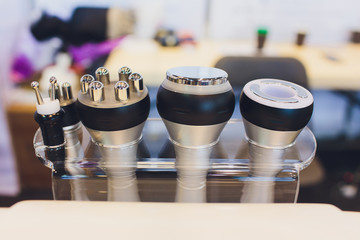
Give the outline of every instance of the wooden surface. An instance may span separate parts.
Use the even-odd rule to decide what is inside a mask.
[[[16,165],[19,177],[20,186],[22,191],[34,189],[46,189],[51,190],[51,170],[42,165],[38,159],[36,158],[33,146],[33,138],[38,126],[33,117],[35,110],[35,106],[18,104],[11,104],[7,106],[6,111],[9,129],[11,137],[14,155],[15,155]]]
[[[165,73],[169,68],[181,66],[214,66],[217,61],[222,57],[227,56],[253,56],[257,54],[254,44],[250,42],[238,41],[201,41],[196,46],[172,47],[161,47],[155,42],[151,40],[136,39],[129,37],[116,49],[111,53],[105,65],[115,77],[119,68],[125,65],[130,67],[134,71],[142,74],[146,84],[154,86],[160,85],[165,77]],[[322,46],[310,46],[298,47],[292,44],[276,43],[267,43],[262,53],[265,56],[294,57],[301,61],[305,66],[309,80],[309,84],[311,88],[342,89],[360,89],[360,69],[357,64],[360,62],[360,44],[350,44],[330,47]]]

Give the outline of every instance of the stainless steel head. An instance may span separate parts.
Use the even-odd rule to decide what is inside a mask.
[[[87,92],[81,91],[78,95],[78,111],[80,119],[89,132],[93,141],[102,146],[116,146],[129,144],[133,144],[141,138],[141,133],[150,107],[148,106],[150,103],[147,88],[142,84],[142,92],[130,91],[130,85],[125,81],[111,81],[109,72],[104,68],[98,68],[97,73],[97,79],[100,79],[98,72],[106,74],[109,80],[106,85],[99,81],[92,81],[89,85]],[[128,74],[129,68],[124,68],[123,72],[119,71],[118,74]],[[140,80],[136,77],[135,82]],[[138,90],[141,87],[137,86]]]
[[[163,82],[157,96],[157,107],[160,114],[167,129],[172,142],[183,147],[196,148],[208,147],[216,144],[223,129],[233,112],[235,104],[235,100],[231,85],[227,79],[227,73],[220,69],[208,67],[189,66],[170,68],[166,74],[166,78]]]
[[[202,86],[213,85],[219,85],[227,82],[227,78],[228,76],[226,72],[220,69],[216,68],[207,67],[191,66],[185,67],[177,67],[169,69],[166,74],[166,79],[172,82],[188,85]]]

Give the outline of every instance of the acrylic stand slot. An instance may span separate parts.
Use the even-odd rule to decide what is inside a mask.
[[[54,199],[71,200],[130,201],[159,202],[255,202],[263,203],[272,202],[296,202],[298,194],[299,182],[299,172],[308,166],[314,158],[316,149],[316,141],[311,131],[306,127],[298,137],[294,145],[277,154],[277,150],[260,148],[250,144],[246,139],[242,120],[230,120],[224,129],[217,144],[211,150],[210,159],[200,158],[201,150],[191,149],[185,149],[188,158],[179,162],[175,162],[175,152],[164,125],[161,119],[148,119],[145,125],[142,140],[137,144],[124,147],[102,147],[95,144],[91,141],[88,132],[83,128],[83,134],[69,133],[75,136],[82,135],[81,141],[68,143],[65,148],[67,154],[63,162],[55,162],[47,158],[47,152],[49,148],[43,145],[41,131],[37,131],[34,137],[34,145],[36,156],[46,166],[52,169],[52,179]],[[253,160],[249,161],[249,145],[253,150]]]

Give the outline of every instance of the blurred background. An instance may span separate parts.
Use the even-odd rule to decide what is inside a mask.
[[[196,1],[184,0],[132,0],[104,1],[66,0],[57,2],[41,0],[13,0],[0,2],[1,15],[0,30],[1,35],[0,56],[1,105],[0,120],[0,206],[9,206],[22,199],[52,199],[50,170],[46,168],[35,158],[32,140],[37,127],[33,117],[35,109],[35,97],[29,86],[31,81],[38,80],[43,92],[47,90],[49,77],[53,75],[61,81],[69,81],[77,90],[80,76],[85,73],[93,74],[96,68],[105,65],[114,75],[122,65],[127,65],[143,75],[147,85],[156,88],[162,81],[168,68],[184,65],[216,66],[225,69],[229,74],[230,81],[239,93],[245,82],[260,77],[276,77],[291,81],[300,76],[299,83],[309,88],[313,93],[315,100],[314,114],[309,125],[318,140],[317,160],[301,175],[299,202],[331,203],[345,210],[360,210],[360,44],[360,2],[353,0],[320,0],[316,1],[274,0],[200,0]],[[290,59],[300,63],[300,68],[291,69],[291,65],[284,64]],[[240,69],[236,64],[246,60],[246,69]],[[242,118],[238,112],[232,118]],[[289,71],[297,76],[288,75]]]

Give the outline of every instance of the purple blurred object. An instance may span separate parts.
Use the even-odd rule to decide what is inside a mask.
[[[34,70],[33,66],[28,57],[24,54],[19,54],[21,55],[16,56],[12,64],[11,69],[10,77],[13,82],[16,83],[20,83],[26,80],[32,76],[34,72]]]
[[[105,41],[100,43],[87,43],[83,45],[79,46],[70,46],[69,48],[69,52],[73,59],[76,64],[79,64],[84,66],[88,66],[93,61],[102,56],[110,53],[114,48],[118,46],[121,41],[126,37],[122,35],[122,37]]]

